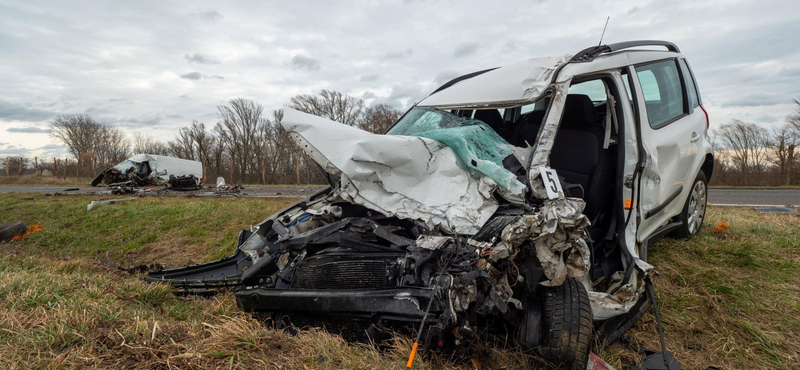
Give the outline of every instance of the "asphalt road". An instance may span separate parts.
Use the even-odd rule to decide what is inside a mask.
[[[14,185],[0,185],[0,193],[52,193],[75,194],[87,194],[110,195],[110,189],[102,187],[80,186],[36,186]],[[314,186],[303,187],[297,186],[248,186],[235,195],[246,197],[280,197],[299,198],[306,197],[320,187]],[[189,192],[177,191],[171,191],[164,193],[151,193],[154,195],[173,195],[177,196],[196,195],[198,196],[211,195],[214,189],[203,189]],[[163,190],[163,187],[152,187],[153,190]]]
[[[800,189],[709,189],[709,202],[713,205],[787,205],[800,206]],[[249,197],[305,197],[318,188],[316,187],[274,186],[248,186],[238,195]],[[76,187],[50,186],[25,186],[15,185],[13,186],[0,186],[0,193],[47,193],[64,192],[68,189]],[[98,192],[108,191],[103,188],[83,187],[77,187],[79,190],[66,192],[78,194],[94,194]],[[176,195],[186,194],[179,192],[170,192]]]
[[[800,189],[709,189],[708,200],[713,205],[785,205],[800,206]]]

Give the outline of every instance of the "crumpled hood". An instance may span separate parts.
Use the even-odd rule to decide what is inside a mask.
[[[392,216],[422,221],[430,228],[440,227],[444,232],[473,235],[494,213],[499,205],[492,195],[497,186],[495,182],[479,173],[471,175],[458,166],[456,156],[452,150],[443,143],[428,138],[396,135],[378,135],[323,118],[286,108],[281,124],[304,151],[328,172],[340,179],[340,195],[344,199]]]

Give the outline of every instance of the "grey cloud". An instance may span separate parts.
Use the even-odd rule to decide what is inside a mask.
[[[178,76],[183,79],[194,80],[200,80],[204,79],[206,80],[211,79],[215,79],[224,80],[224,77],[219,75],[210,75],[212,76],[200,74],[202,73],[196,71],[185,74]],[[181,98],[185,97],[185,95],[180,95]]]
[[[453,70],[446,70],[437,74],[434,78],[434,82],[439,85],[441,85],[459,76],[458,72]]]
[[[462,57],[474,54],[477,50],[479,44],[468,42],[470,43],[463,43],[456,46],[453,53],[453,57]]]
[[[754,93],[729,100],[721,104],[722,107],[744,107],[767,106],[791,102],[788,98],[776,94],[762,93]]]
[[[371,99],[376,97],[377,96],[373,93],[369,91],[367,91],[362,95],[362,99]]]
[[[767,123],[771,123],[778,122],[778,118],[774,116],[768,115],[764,115],[756,118],[757,121],[760,122]]]
[[[187,54],[183,57],[189,62],[192,63],[196,63],[209,65],[214,64],[219,64],[220,62],[216,60],[209,59],[202,55],[197,53],[196,53],[192,55]]]
[[[220,13],[215,10],[207,10],[203,11],[198,11],[192,14],[195,16],[204,20],[210,20],[212,21],[222,19],[223,17]]]
[[[7,129],[8,132],[21,133],[48,133],[52,132],[48,129],[44,129],[35,127],[12,127]]]
[[[782,68],[777,74],[777,76],[782,77],[796,77],[800,76],[800,68]]]
[[[380,77],[380,75],[376,74],[371,74],[367,75],[364,75],[360,77],[359,81],[362,82],[372,82],[378,80]]]
[[[0,100],[0,119],[35,122],[36,121],[41,121],[46,120],[54,116],[54,112],[44,110],[36,108],[29,108],[22,105]]]
[[[295,55],[291,60],[291,64],[294,69],[303,69],[311,71],[318,71],[321,67],[320,62],[316,59],[303,55]]]
[[[192,72],[185,74],[178,76],[183,79],[198,80],[202,79],[202,74],[198,72],[194,71],[196,72]]]
[[[392,52],[390,52],[384,55],[383,59],[402,59],[410,56],[414,54],[412,49],[408,49],[404,51]]]

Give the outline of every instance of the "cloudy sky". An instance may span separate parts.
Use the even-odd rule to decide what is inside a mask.
[[[791,99],[800,97],[800,0],[704,1],[498,1],[412,1],[308,2],[238,1],[233,4],[193,2],[141,1],[118,2],[0,1],[0,155],[64,156],[65,150],[47,133],[48,120],[61,113],[85,113],[130,133],[139,131],[163,140],[171,140],[178,128],[197,120],[211,126],[217,121],[216,106],[236,97],[252,99],[271,109],[280,108],[291,96],[333,89],[364,98],[368,104],[386,102],[403,110],[447,80],[457,75],[537,56],[571,53],[597,43],[607,15],[611,17],[604,41],[608,43],[633,39],[663,39],[675,42],[692,64],[714,127],[736,118],[771,126],[779,125],[795,108]]]

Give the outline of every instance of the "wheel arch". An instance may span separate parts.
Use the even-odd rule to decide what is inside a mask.
[[[713,153],[708,153],[705,157],[704,161],[700,168],[706,176],[706,181],[710,182],[712,176],[714,165],[714,157]]]

